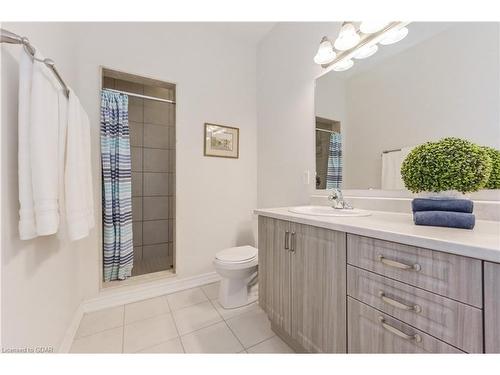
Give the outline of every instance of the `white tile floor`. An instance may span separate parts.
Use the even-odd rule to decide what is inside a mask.
[[[217,300],[218,292],[218,282],[201,287],[87,314],[83,317],[71,349],[72,353],[293,353],[292,349],[271,331],[269,319],[256,302],[238,309],[224,310]]]

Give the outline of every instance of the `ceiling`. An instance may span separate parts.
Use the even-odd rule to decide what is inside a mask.
[[[270,31],[276,24],[272,22],[213,22],[207,26],[218,32],[223,33],[225,36],[233,38],[239,42],[251,45],[257,45]]]

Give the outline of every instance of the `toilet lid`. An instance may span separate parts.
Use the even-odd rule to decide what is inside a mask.
[[[216,259],[223,262],[232,263],[242,262],[254,259],[257,255],[257,249],[251,246],[241,246],[239,247],[235,247],[226,249],[221,251],[216,254]]]

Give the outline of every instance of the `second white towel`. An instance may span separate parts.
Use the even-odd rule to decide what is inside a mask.
[[[68,233],[70,240],[77,240],[87,236],[91,228],[95,225],[94,220],[92,182],[90,142],[90,128],[88,116],[81,105],[79,99],[72,90],[70,90],[68,116],[66,159],[64,180],[65,192],[66,219],[67,221]]]

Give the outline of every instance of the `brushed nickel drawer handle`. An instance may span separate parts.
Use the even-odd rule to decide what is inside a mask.
[[[378,260],[382,263],[388,266],[404,270],[410,270],[419,271],[421,270],[421,266],[419,264],[415,264],[411,265],[403,263],[393,260],[386,258],[382,255],[378,255]]]
[[[284,249],[287,250],[289,250],[289,235],[290,235],[289,231],[285,231],[284,245]]]
[[[291,232],[291,246],[290,251],[293,253],[295,253],[296,247],[296,234],[295,232]]]
[[[381,323],[383,328],[392,333],[404,339],[409,341],[413,340],[418,343],[422,341],[421,335],[417,334],[409,335],[392,326],[385,322],[385,321],[384,317],[380,316],[379,315],[379,319]]]
[[[384,292],[381,289],[378,294],[381,299],[386,303],[394,307],[404,310],[409,311],[413,311],[417,313],[421,313],[421,308],[420,306],[416,304],[412,305],[407,305],[391,298],[387,297]]]

